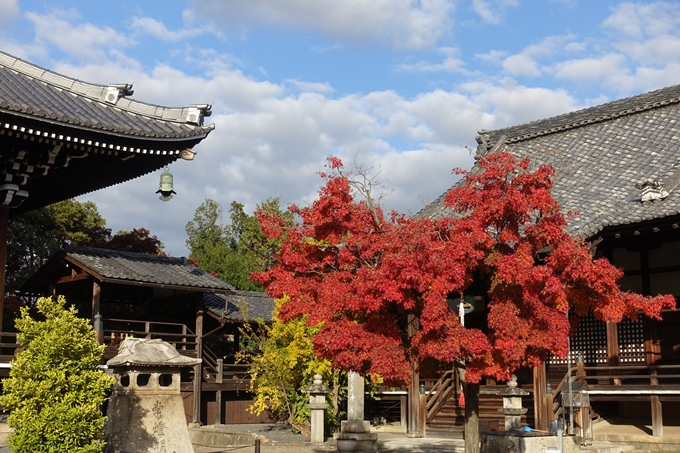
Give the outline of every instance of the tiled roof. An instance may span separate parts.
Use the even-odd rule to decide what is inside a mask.
[[[195,290],[216,291],[235,291],[232,286],[186,262],[184,258],[169,257],[86,247],[64,247],[66,257],[75,261],[90,271],[95,273],[107,280],[116,280],[147,283],[157,285],[180,286]]]
[[[209,294],[207,293],[203,295],[204,302],[207,308],[220,317],[234,321],[244,321],[244,311],[248,320],[260,319],[266,322],[272,321],[272,314],[275,307],[274,300],[269,297],[266,293],[262,292],[246,291],[237,290],[232,294],[226,296],[223,294]]]
[[[564,212],[580,212],[569,221],[569,229],[573,234],[586,238],[592,237],[607,227],[632,224],[679,214],[680,209],[680,84],[668,88],[551,118],[493,131],[479,131],[477,158],[496,152],[507,152],[521,158],[528,157],[533,164],[549,164],[555,166],[557,174],[552,194],[561,205]],[[441,218],[453,213],[443,204],[444,194],[417,214],[422,217]],[[643,201],[640,186],[655,182],[660,184],[656,201]],[[669,195],[664,198],[663,190]]]
[[[210,106],[194,106],[179,108],[162,107],[133,100],[124,96],[132,92],[129,85],[99,85],[84,82],[61,75],[0,52],[0,111],[60,124],[79,129],[128,137],[159,140],[173,140],[204,137],[213,129],[214,125],[203,126],[203,117],[210,114]]]

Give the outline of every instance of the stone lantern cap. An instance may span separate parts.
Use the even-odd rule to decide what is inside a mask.
[[[120,345],[118,354],[107,362],[108,367],[146,366],[163,367],[182,367],[193,366],[201,363],[201,359],[182,356],[173,346],[166,342],[159,339],[152,339],[132,338],[130,337],[123,340]]]
[[[517,375],[513,374],[510,381],[507,382],[507,387],[499,392],[499,395],[506,397],[525,396],[530,394],[527,392],[518,387],[517,380]]]
[[[303,393],[308,393],[312,395],[323,395],[327,394],[331,392],[330,388],[323,384],[322,377],[320,374],[315,374],[314,377],[313,382],[314,383],[302,390]]]

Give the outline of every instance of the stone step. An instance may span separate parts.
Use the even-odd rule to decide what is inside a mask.
[[[404,438],[395,438],[383,440],[378,440],[378,450],[383,451],[402,452],[400,453],[412,452],[416,453],[421,452],[454,453],[466,453],[463,439],[441,438]]]
[[[632,445],[604,442],[593,442],[593,444],[589,446],[581,446],[581,453],[615,453],[632,452],[636,451],[636,447]]]

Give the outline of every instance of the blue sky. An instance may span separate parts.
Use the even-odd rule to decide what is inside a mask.
[[[680,4],[674,1],[642,2],[563,0],[237,0],[92,2],[78,0],[34,1],[0,0],[0,50],[72,77],[101,84],[134,82],[135,99],[167,106],[213,103],[215,131],[198,147],[195,161],[172,164],[177,194],[169,203],[161,203],[155,195],[159,174],[154,174],[80,198],[95,201],[113,230],[147,227],[166,244],[166,250],[176,256],[186,255],[184,226],[204,199],[213,198],[227,209],[232,200],[242,202],[250,212],[265,198],[278,195],[285,203],[310,204],[321,182],[316,173],[322,169],[326,156],[333,155],[381,170],[391,191],[383,204],[403,212],[416,212],[453,185],[452,167],[470,167],[473,161],[466,147],[474,147],[477,130],[504,127],[551,116],[680,83]]]

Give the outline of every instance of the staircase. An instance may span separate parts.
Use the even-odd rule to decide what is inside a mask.
[[[450,370],[443,374],[439,380],[428,393],[426,403],[427,417],[426,415],[427,425],[426,432],[429,437],[456,436],[461,434],[464,428],[465,414],[465,407],[460,405],[460,385],[456,371]],[[503,398],[499,394],[501,390],[508,388],[504,385],[482,385],[480,389],[479,402],[479,425],[480,431],[504,430],[504,417],[499,411],[503,404]],[[522,424],[533,426],[534,413],[532,401],[528,397],[523,405],[529,410],[522,417]]]

